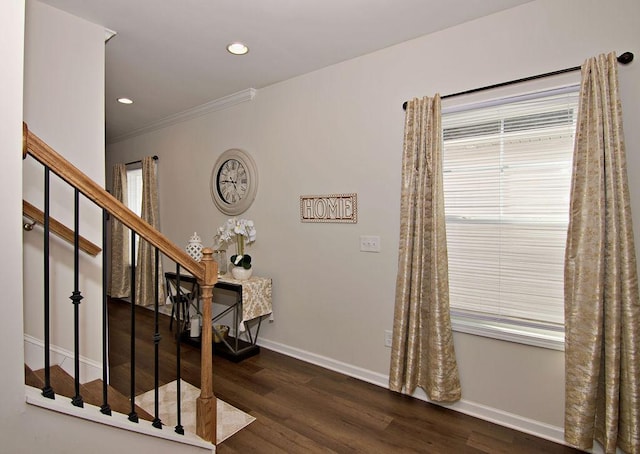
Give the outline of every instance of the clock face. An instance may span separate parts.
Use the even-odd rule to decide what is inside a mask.
[[[235,204],[245,197],[248,187],[248,176],[247,171],[241,162],[236,159],[229,159],[222,164],[218,173],[217,180],[217,190],[220,197],[223,201],[229,204]]]
[[[252,203],[256,195],[258,179],[256,165],[250,155],[240,149],[231,149],[226,151],[219,157],[214,166],[211,176],[210,188],[213,201],[224,214],[237,215],[247,210]]]

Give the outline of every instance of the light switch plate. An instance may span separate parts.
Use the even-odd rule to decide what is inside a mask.
[[[381,248],[381,241],[379,236],[366,235],[362,235],[360,238],[360,251],[365,252],[380,252]]]

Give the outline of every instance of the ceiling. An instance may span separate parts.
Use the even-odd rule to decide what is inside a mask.
[[[40,0],[45,3],[100,25],[117,33],[106,45],[106,142],[113,142],[160,123],[167,118],[249,88],[256,89],[430,33],[525,3],[532,0],[128,0]],[[241,40],[251,49],[246,56],[233,56],[226,51],[226,44]],[[134,100],[133,105],[121,105],[116,100],[120,97],[128,97]]]

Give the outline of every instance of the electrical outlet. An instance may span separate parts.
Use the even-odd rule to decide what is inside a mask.
[[[392,345],[392,331],[390,330],[385,330],[384,333],[384,343],[385,347],[389,347],[389,349]]]
[[[380,252],[381,248],[381,241],[379,236],[363,235],[360,238],[360,251],[365,252]]]

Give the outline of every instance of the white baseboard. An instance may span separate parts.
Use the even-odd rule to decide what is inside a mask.
[[[564,431],[562,427],[554,426],[495,408],[463,399],[453,404],[445,405],[430,401],[423,390],[418,389],[412,397],[438,405],[472,416],[564,445]],[[294,358],[329,369],[360,380],[388,389],[389,376],[361,368],[326,357],[265,339],[259,339],[258,345]]]
[[[34,371],[44,367],[44,345],[43,341],[26,334],[24,336],[24,348],[25,364]],[[51,365],[58,365],[70,375],[74,376],[74,369],[73,352],[51,344],[50,349],[50,361]],[[103,375],[102,363],[80,356],[80,383],[86,383],[98,379],[102,379]]]
[[[429,402],[475,417],[525,433],[554,442],[565,445],[563,427],[555,426],[508,412],[499,409],[463,399],[453,404],[448,405],[444,405],[437,402],[430,401],[422,389],[417,389],[413,396],[417,398]]]
[[[320,366],[327,369],[383,387],[388,388],[388,376],[361,368],[323,356],[312,353],[283,344],[263,339],[259,339],[257,344],[266,348],[303,361]]]

